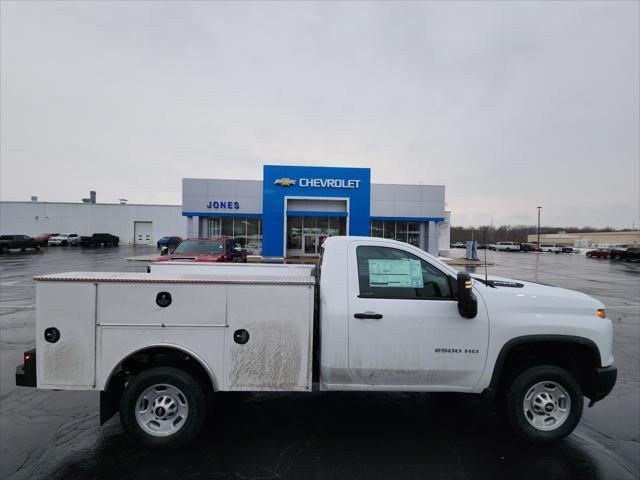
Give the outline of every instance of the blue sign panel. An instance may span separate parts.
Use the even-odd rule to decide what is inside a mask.
[[[285,197],[293,197],[308,198],[312,197],[331,198],[349,198],[348,227],[349,235],[369,236],[370,206],[370,168],[313,167],[265,165],[263,171],[263,256],[284,256]],[[315,215],[312,211],[306,215]],[[335,216],[342,216],[338,212]]]

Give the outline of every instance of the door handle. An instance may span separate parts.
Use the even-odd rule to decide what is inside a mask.
[[[365,312],[363,313],[356,313],[354,314],[354,318],[359,319],[373,319],[378,320],[383,318],[383,315],[378,313],[370,312]]]

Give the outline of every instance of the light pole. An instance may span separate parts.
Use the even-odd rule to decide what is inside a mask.
[[[537,237],[537,243],[538,249],[540,246],[540,217],[542,206],[537,206],[538,214],[538,218]]]

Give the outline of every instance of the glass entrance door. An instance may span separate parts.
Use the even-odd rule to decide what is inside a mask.
[[[314,255],[318,253],[318,235],[314,234],[309,235],[303,235],[303,245],[304,253]]]
[[[340,217],[288,216],[287,221],[287,256],[314,255],[320,254],[322,244],[327,237],[334,235],[345,235],[346,227],[346,217]]]

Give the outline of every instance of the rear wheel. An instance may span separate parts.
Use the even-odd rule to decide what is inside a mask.
[[[156,449],[175,449],[185,446],[194,439],[203,426],[206,415],[206,399],[201,385],[189,374],[182,370],[172,367],[155,367],[140,373],[128,384],[120,400],[120,419],[124,429],[144,446]]]
[[[507,389],[506,404],[506,412],[510,424],[517,434],[524,439],[533,443],[548,443],[560,440],[572,432],[581,418],[583,407],[583,398],[580,386],[573,376],[567,370],[551,365],[540,365],[528,369],[517,375]]]

